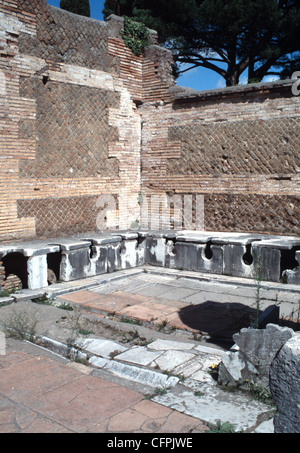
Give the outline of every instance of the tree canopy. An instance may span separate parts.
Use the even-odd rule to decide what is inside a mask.
[[[300,0],[183,0],[106,0],[104,5],[103,14],[105,18],[110,14],[126,15],[139,22],[143,22],[148,27],[157,30],[160,43],[172,50],[178,74],[195,67],[203,67],[215,71],[225,79],[227,87],[238,84],[241,74],[248,69],[248,82],[260,81],[267,75],[278,75],[283,78],[290,77],[295,70],[300,69]]]
[[[90,5],[89,0],[60,0],[60,8],[76,14],[88,17],[90,17]]]

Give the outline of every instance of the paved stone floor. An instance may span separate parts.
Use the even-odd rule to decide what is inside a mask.
[[[252,316],[255,302],[256,286],[246,281],[210,276],[198,276],[194,273],[180,272],[164,272],[159,269],[126,271],[112,275],[53,285],[47,289],[53,305],[42,305],[29,301],[44,293],[23,290],[16,298],[17,303],[0,307],[0,324],[14,308],[39,311],[39,345],[7,338],[5,354],[0,356],[0,432],[37,432],[168,433],[203,433],[209,424],[215,424],[219,421],[231,423],[235,429],[247,432],[273,432],[272,418],[274,409],[243,394],[225,391],[216,384],[213,372],[222,355],[231,345],[231,338]],[[77,307],[91,322],[101,321],[104,326],[102,332],[78,335],[73,344],[73,349],[84,364],[66,358],[67,340],[70,330],[65,328],[65,311],[59,308],[63,305]],[[262,286],[260,294],[264,307],[279,302],[287,314],[296,307],[298,293],[295,287],[284,288],[270,284]],[[132,335],[131,340],[122,341],[122,336],[113,336],[114,329]],[[109,325],[110,335],[104,333]]]
[[[64,301],[80,305],[85,309],[96,313],[113,314],[120,317],[126,317],[152,323],[158,325],[164,323],[173,328],[187,330],[191,332],[200,333],[206,337],[232,340],[232,335],[244,327],[248,327],[255,317],[256,309],[257,285],[250,280],[207,275],[199,279],[197,273],[189,272],[157,270],[151,268],[146,272],[138,272],[121,279],[80,291],[76,291],[61,297]],[[259,293],[261,311],[272,305],[278,305],[282,316],[289,317],[292,312],[299,310],[299,288],[291,285],[287,288],[283,285],[269,283],[262,284]]]
[[[137,433],[175,433],[202,432],[206,429],[205,424],[198,419],[146,399],[143,394],[107,380],[91,375],[92,368],[73,362],[60,363],[52,357],[44,357],[41,351],[21,351],[13,348],[20,349],[16,344],[10,347],[6,355],[1,357],[0,368],[0,433],[9,433],[120,433],[124,432]]]

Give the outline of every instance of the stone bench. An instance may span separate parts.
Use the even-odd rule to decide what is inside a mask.
[[[178,269],[208,273],[221,274],[223,273],[223,260],[224,250],[222,245],[216,244],[213,241],[214,236],[208,233],[202,232],[182,232],[172,239],[172,244],[169,240],[169,245],[166,256],[166,267]]]
[[[56,278],[65,282],[136,267],[146,264],[166,268],[255,279],[277,282],[285,281],[289,283],[300,284],[300,238],[284,236],[271,236],[259,234],[194,231],[124,231],[84,234],[79,237],[67,237],[15,243],[0,246],[0,260],[2,260],[6,276],[10,273],[21,277],[23,286],[33,290],[48,286],[49,269],[55,272]]]
[[[254,261],[256,268],[260,268],[260,280],[278,282],[283,281],[285,275],[291,273],[287,270],[293,270],[298,265],[296,258],[297,249],[300,249],[300,238],[296,237],[280,236],[263,238],[261,240],[252,243],[252,246]]]

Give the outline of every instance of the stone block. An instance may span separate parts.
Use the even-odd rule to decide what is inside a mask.
[[[179,378],[147,369],[135,366],[130,364],[126,364],[119,362],[115,360],[110,360],[105,358],[101,358],[96,356],[92,356],[89,361],[93,366],[107,370],[112,373],[118,376],[143,384],[148,385],[154,388],[160,387],[164,388],[168,388],[173,387],[179,382]]]
[[[277,407],[277,412],[274,418],[274,425],[275,433],[300,433],[300,394],[299,390],[300,386],[300,334],[295,334],[284,344],[273,361],[270,370],[270,387],[274,401]]]
[[[170,350],[175,350],[184,351],[192,349],[195,345],[196,344],[190,343],[185,343],[176,341],[172,341],[160,339],[157,339],[148,345],[148,349],[153,350],[161,351]]]
[[[91,245],[90,252],[90,275],[99,275],[104,273],[116,271],[121,269],[121,259],[120,255],[121,249],[121,241],[122,239],[120,235],[112,234],[91,234],[93,235],[84,236],[84,240],[90,241]]]
[[[300,284],[300,251],[296,251],[295,254],[295,259],[298,263],[298,266],[297,263],[294,269],[288,269],[284,270],[282,276],[284,281],[289,284]]]
[[[47,254],[32,256],[28,258],[27,264],[28,280],[28,289],[35,289],[42,288],[48,286],[48,275]]]
[[[162,355],[162,351],[150,351],[146,349],[148,348],[142,347],[133,347],[127,351],[123,352],[115,357],[116,360],[124,361],[127,362],[132,363],[136,365],[142,365],[146,366],[149,365],[156,359]]]
[[[142,239],[140,241],[139,235],[135,232],[126,232],[124,233],[119,233],[122,239],[120,252],[121,264],[121,269],[128,269],[136,267],[144,262],[144,252],[140,244],[144,242]]]
[[[276,237],[272,237],[255,242],[253,242],[253,247],[254,265],[256,273],[260,266],[261,270],[261,276],[262,280],[280,282],[288,270],[294,268],[297,264],[295,255],[296,251],[300,246],[300,238],[284,236],[280,236]]]
[[[121,242],[116,242],[107,245],[107,272],[113,272],[117,271],[121,269]]]
[[[278,248],[266,247],[259,242],[257,243],[253,243],[253,277],[258,281],[267,281],[280,282],[281,276],[281,265],[280,267],[281,253]]]
[[[235,344],[231,350],[224,353],[219,368],[218,382],[222,385],[235,385],[242,381],[248,380],[254,382],[258,382],[265,387],[269,388],[269,375],[271,365],[278,352],[281,348],[289,339],[293,337],[294,333],[292,329],[272,324],[268,324],[265,329],[244,328],[238,333],[233,335],[233,339]]]
[[[60,268],[60,277],[62,281],[70,281],[79,279],[84,278],[90,275],[90,261],[89,248],[85,248],[72,251],[62,252],[62,256]]]
[[[76,342],[77,346],[83,349],[89,353],[105,358],[111,358],[112,353],[114,355],[119,354],[127,350],[127,348],[113,341],[104,339],[81,339]]]
[[[166,245],[166,239],[163,235],[157,236],[151,235],[147,236],[145,246],[146,247],[145,252],[145,263],[155,266],[160,266],[165,267]]]
[[[223,274],[223,248],[220,246],[216,246],[209,243],[200,243],[177,240],[173,244],[168,240],[166,256],[165,266],[170,268],[184,270],[194,271],[206,273]]]
[[[244,245],[236,245],[230,244],[224,246],[224,273],[225,275],[242,277],[247,278],[253,278],[253,258],[250,252],[247,254],[247,247]],[[245,259],[246,253],[249,258],[249,260]]]
[[[279,306],[273,305],[271,305],[265,309],[259,316],[258,321],[258,327],[261,329],[265,328],[268,324],[277,324],[279,323],[279,319],[280,311]]]
[[[90,252],[91,242],[87,241],[79,240],[71,238],[66,238],[57,242],[61,249],[62,256],[60,266],[60,279],[63,281],[70,281],[83,278],[90,276],[91,272],[90,261]]]
[[[254,259],[253,259],[251,243],[260,239],[261,235],[254,235],[246,233],[226,233],[222,232],[211,238],[211,243],[222,246],[224,250],[224,255],[223,259],[224,263],[223,271],[224,275],[234,276],[246,278],[253,278],[255,270],[254,267]]]
[[[167,372],[171,372],[174,368],[187,362],[190,360],[195,358],[195,354],[189,352],[177,350],[169,350],[160,355],[155,361],[156,365],[162,370]]]
[[[97,246],[99,245],[93,245],[93,254],[91,258],[90,257],[91,266],[93,269],[92,275],[99,275],[103,274],[107,272],[107,247]]]

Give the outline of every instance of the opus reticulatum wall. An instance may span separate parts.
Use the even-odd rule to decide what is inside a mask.
[[[138,58],[125,45],[120,34],[124,19],[112,15],[104,22],[75,15],[48,5],[46,0],[0,0],[0,99],[1,105],[0,242],[81,234],[87,231],[137,229],[178,229],[299,235],[300,127],[300,96],[295,95],[292,80],[257,84],[200,92],[176,86],[172,74],[172,54],[156,44],[156,33],[150,30],[149,45]]]

